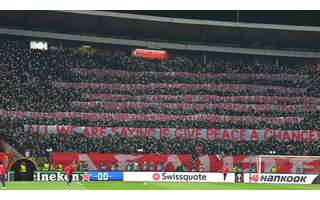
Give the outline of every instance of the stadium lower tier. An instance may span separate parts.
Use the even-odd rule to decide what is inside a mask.
[[[223,166],[227,166],[231,172],[236,167],[238,172],[285,173],[298,173],[319,174],[320,170],[319,166],[320,160],[320,156],[251,156],[203,155],[195,156],[191,154],[122,154],[100,153],[89,153],[85,154],[77,153],[60,153],[56,152],[51,154],[52,163],[59,163],[64,165],[68,165],[71,163],[79,163],[86,162],[88,170],[101,170],[101,166],[105,166],[104,170],[137,171],[197,171],[220,172]],[[114,164],[118,167],[113,170]]]
[[[312,137],[312,140],[291,140],[288,137],[279,139],[279,137],[264,138],[264,130],[248,130],[248,138],[246,139],[244,130],[219,130],[219,137],[211,138],[207,138],[205,132],[193,131],[196,137],[185,137],[182,135],[177,135],[166,132],[167,137],[160,137],[148,135],[143,135],[125,134],[127,129],[122,129],[121,132],[108,135],[101,137],[96,136],[92,137],[86,134],[75,133],[69,134],[75,127],[71,126],[68,128],[60,129],[59,134],[50,133],[30,133],[25,131],[21,128],[1,131],[4,141],[24,155],[27,153],[34,157],[48,157],[51,152],[70,152],[89,153],[93,152],[100,153],[109,153],[130,154],[139,153],[150,154],[154,153],[165,154],[183,154],[206,155],[219,154],[234,155],[278,155],[315,156],[319,155],[320,142]],[[215,136],[218,131],[217,129],[210,131],[210,136]],[[304,136],[309,135],[316,132],[304,131]],[[238,138],[233,138],[237,136],[236,132],[240,133]],[[232,137],[224,137],[230,133]],[[188,130],[188,136],[193,135]],[[287,130],[286,136],[290,136]],[[60,133],[62,129],[66,131]],[[58,129],[52,129],[53,132]],[[131,132],[133,129],[128,128]]]

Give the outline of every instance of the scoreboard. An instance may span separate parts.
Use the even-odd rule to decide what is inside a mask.
[[[90,181],[112,181],[116,180],[120,181],[123,180],[123,172],[112,172],[94,171],[88,171],[90,172],[84,173],[83,178],[85,179],[87,178]],[[86,177],[86,173],[88,176]]]

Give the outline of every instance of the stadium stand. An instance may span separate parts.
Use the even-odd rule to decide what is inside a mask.
[[[319,111],[320,30],[317,26],[305,26],[310,23],[308,19],[303,26],[274,24],[234,22],[187,19],[129,14],[105,11],[17,11],[1,11],[0,35],[0,161],[5,161],[9,169],[12,161],[27,158],[46,170],[61,169],[72,162],[77,162],[80,171],[93,170],[110,170],[209,171],[218,172],[226,165],[231,172],[235,166],[245,172],[256,171],[268,173],[276,168],[277,173],[320,173],[319,162],[320,148]],[[161,49],[163,54],[156,59],[139,58],[137,49]],[[30,49],[34,45],[46,46],[48,50]],[[149,57],[155,51],[148,51]]]
[[[320,147],[318,130],[319,124],[319,77],[314,63],[298,63],[278,66],[258,63],[244,63],[224,57],[208,56],[205,61],[200,57],[176,56],[166,60],[149,60],[119,53],[106,55],[81,53],[74,50],[31,50],[18,43],[3,42],[0,47],[1,83],[0,87],[1,93],[1,138],[23,154],[27,152],[34,157],[50,157],[50,152],[105,153],[134,154],[192,154],[192,161],[200,155],[222,154],[236,156],[263,155],[319,155]],[[315,130],[307,132],[308,138],[298,134],[297,139],[292,139],[294,133],[281,136],[272,134],[263,140],[234,139],[232,133],[213,140],[199,135],[207,133],[209,129],[267,130],[303,130]],[[94,137],[60,128],[55,135],[53,128],[57,125],[87,127],[126,127],[129,131],[134,128],[161,131],[162,129],[175,132],[172,139],[155,135],[124,134],[120,131],[110,131],[114,134],[104,134]],[[176,129],[201,130],[198,136],[186,137],[182,135],[176,135]],[[27,125],[44,125],[46,129],[35,128]]]

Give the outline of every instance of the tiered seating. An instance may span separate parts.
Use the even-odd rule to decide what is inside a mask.
[[[239,155],[262,154],[305,155],[319,155],[319,133],[308,131],[319,128],[319,104],[318,77],[313,65],[299,64],[279,67],[260,64],[241,64],[235,61],[211,57],[204,62],[199,58],[174,57],[165,61],[148,60],[127,56],[111,55],[107,56],[83,54],[72,51],[52,51],[30,50],[18,45],[6,43],[0,47],[1,83],[1,137],[21,151],[30,150],[33,156],[48,156],[47,148],[62,152],[70,151],[74,152],[129,153],[208,154],[223,154]],[[155,134],[149,137],[136,134],[129,137],[120,132],[99,135],[96,139],[82,133],[59,134],[53,131],[47,136],[48,131],[34,129],[30,132],[22,127],[27,124],[40,125],[74,125],[86,127],[125,127],[129,130],[133,128],[154,128]],[[190,129],[192,134],[178,134],[176,128]],[[165,137],[158,137],[162,130],[169,130]],[[289,130],[288,134],[279,133],[272,130]],[[253,131],[259,129],[257,138],[252,138]],[[213,129],[223,129],[215,136]],[[291,130],[298,131],[295,137]],[[229,129],[238,129],[234,133]],[[305,134],[299,130],[308,130]],[[201,129],[198,134],[196,129]]]

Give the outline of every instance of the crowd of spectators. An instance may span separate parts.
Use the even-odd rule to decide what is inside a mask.
[[[281,66],[256,63],[246,63],[224,57],[207,57],[205,61],[201,57],[193,56],[177,56],[163,61],[146,59],[123,55],[110,55],[88,54],[81,53],[75,50],[33,50],[25,48],[18,43],[1,43],[0,48],[0,108],[5,110],[18,111],[61,112],[75,111],[80,112],[117,112],[117,110],[99,109],[88,109],[74,108],[69,104],[73,101],[85,101],[82,93],[103,92],[98,90],[63,89],[54,86],[52,82],[67,82],[122,83],[126,84],[163,82],[168,83],[219,83],[248,84],[306,88],[306,92],[300,95],[311,97],[319,97],[319,85],[320,81],[315,66],[309,63],[299,63]],[[153,121],[149,122],[139,121],[130,122],[100,121],[91,122],[72,119],[63,120],[45,119],[6,119],[1,117],[1,137],[7,142],[22,152],[29,148],[33,156],[47,156],[50,148],[54,151],[96,152],[137,153],[176,153],[180,154],[189,153],[205,154],[224,153],[233,155],[250,154],[319,155],[319,142],[280,142],[271,140],[258,142],[248,141],[213,140],[176,138],[172,140],[149,138],[151,137],[125,137],[117,135],[100,138],[90,138],[79,135],[71,135],[67,137],[60,135],[45,136],[41,134],[33,134],[25,133],[22,129],[23,124],[69,124],[87,126],[125,127],[137,127],[208,128],[212,127],[227,128],[249,128],[264,129],[268,128],[277,129],[306,130],[319,128],[319,112],[301,113],[283,113],[271,111],[260,113],[208,110],[201,113],[212,113],[224,115],[250,115],[279,117],[292,116],[298,116],[304,119],[298,124],[288,124],[276,126],[262,123],[250,124],[245,122],[239,123],[212,123],[205,121],[188,122],[184,121],[175,121],[165,122]],[[217,80],[194,78],[190,79],[174,77],[157,79],[143,76],[129,78],[125,79],[118,76],[77,76],[71,73],[71,68],[107,69],[137,71],[212,73],[249,73],[270,74],[277,73],[310,75],[307,81],[227,80]],[[168,89],[150,90],[143,91],[102,91],[106,93],[141,95],[155,94],[160,95],[219,95],[223,96],[246,95],[250,96],[259,95],[269,96],[280,95],[277,91],[271,90],[266,92],[256,91],[219,92],[200,90],[191,91]],[[200,113],[199,111],[165,110],[149,108],[144,110],[138,109],[125,110],[126,113],[163,113],[175,115],[188,115]],[[287,96],[299,96],[299,94],[287,94]]]
[[[177,137],[173,139],[161,138],[163,139],[157,139],[153,137],[135,136],[122,136],[117,134],[96,138],[87,137],[83,135],[75,134],[68,135],[54,134],[46,135],[42,133],[26,133],[20,127],[2,132],[5,141],[12,145],[16,148],[22,150],[27,148],[32,156],[38,156],[42,157],[47,156],[52,152],[71,152],[90,153],[94,152],[101,153],[149,153],[172,154],[194,154],[192,155],[213,154],[240,155],[297,155],[301,156],[306,155],[319,155],[320,149],[320,142],[294,141],[276,141],[271,138],[265,141],[253,141],[219,140],[204,139],[200,138],[194,139],[190,139],[182,137]]]

